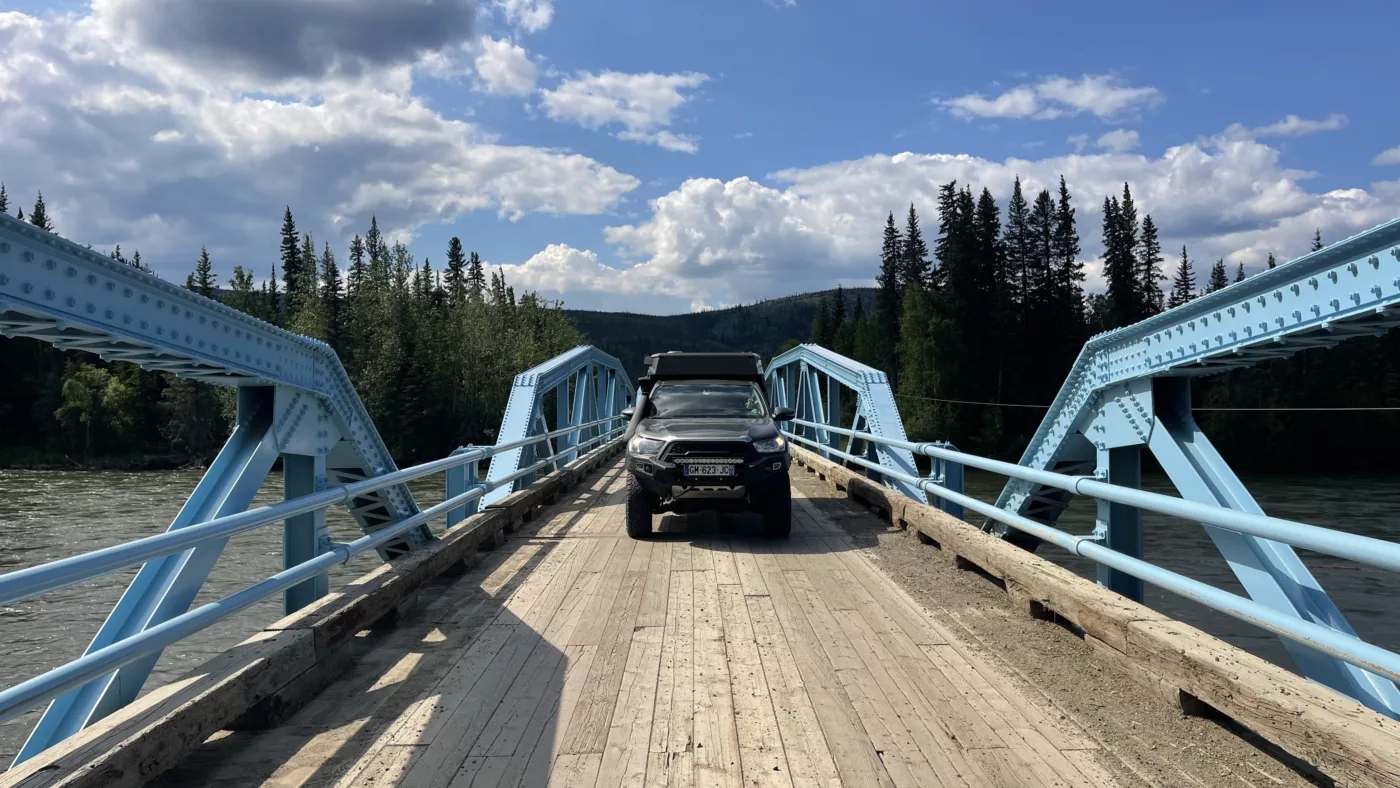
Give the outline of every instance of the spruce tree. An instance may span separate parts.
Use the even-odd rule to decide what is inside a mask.
[[[1213,265],[1205,292],[1212,293],[1223,289],[1230,284],[1227,273],[1224,260],[1221,258]]]
[[[469,299],[478,303],[484,300],[486,288],[486,283],[483,262],[476,252],[472,251],[469,258],[467,272],[467,290]]]
[[[1267,259],[1267,268],[1272,269],[1277,266],[1277,262],[1274,254],[1270,252]]]
[[[212,269],[212,264],[207,249],[202,247],[195,269],[187,285],[188,289],[207,298],[213,298],[215,294],[216,282]]]
[[[1162,256],[1157,229],[1150,213],[1143,219],[1138,251],[1138,269],[1142,290],[1141,298],[1144,316],[1154,315],[1162,311],[1164,296],[1161,289],[1161,282],[1167,280],[1161,269]]]
[[[1009,303],[1024,305],[1029,297],[1029,270],[1032,263],[1032,235],[1030,227],[1030,210],[1023,193],[1019,177],[1016,177],[1008,206],[1004,237],[1006,280]]]
[[[891,212],[888,216],[882,244],[880,273],[876,277],[878,289],[875,318],[879,329],[878,337],[883,346],[878,350],[875,366],[893,375],[896,362],[895,349],[898,340],[899,320],[899,311],[901,307],[904,244]]]
[[[282,325],[281,316],[281,298],[278,287],[277,266],[274,262],[271,267],[271,273],[264,293],[263,318],[275,325]]]
[[[834,295],[831,320],[833,332],[839,329],[846,319],[845,304],[845,296],[842,286],[838,284]]]
[[[1317,251],[1324,248],[1320,232],[1320,228],[1317,228],[1311,243],[1310,251]]]
[[[1244,265],[1241,261],[1237,266],[1234,282],[1243,282],[1246,277]]]
[[[3,182],[0,182],[0,213],[8,213],[8,206],[9,200]]]
[[[350,266],[347,281],[347,296],[352,297],[356,295],[364,281],[366,276],[365,253],[364,243],[360,235],[356,233],[351,240],[349,251]]]
[[[152,269],[144,264],[143,264],[139,250],[140,249],[135,249],[129,264],[134,268],[145,273],[149,274],[153,273]]]
[[[899,404],[903,422],[909,436],[916,440],[929,439],[944,431],[936,402],[930,401],[940,396],[939,373],[935,365],[936,353],[936,335],[939,322],[932,307],[930,296],[919,283],[914,282],[905,290],[900,339],[897,349],[900,373],[897,391],[901,398]]]
[[[1078,352],[1079,337],[1078,330],[1083,318],[1083,301],[1082,284],[1085,279],[1082,262],[1078,260],[1081,249],[1072,199],[1063,176],[1061,176],[1055,217],[1054,250],[1057,287],[1061,290],[1058,299],[1065,311],[1065,316],[1069,322],[1065,329],[1069,343],[1075,345],[1074,352]]]
[[[1107,328],[1119,328],[1137,322],[1139,313],[1138,304],[1140,288],[1133,248],[1125,232],[1126,223],[1123,216],[1120,204],[1116,198],[1105,198],[1103,222],[1104,274],[1107,282],[1106,293],[1109,324]]]
[[[39,192],[29,219],[30,224],[48,232],[54,232],[54,226],[49,216],[42,196],[42,192]]]
[[[467,300],[467,274],[466,270],[467,260],[460,239],[454,236],[449,240],[446,258],[446,272],[445,281],[448,303],[455,307],[465,304]]]
[[[1025,282],[1029,288],[1026,303],[1034,309],[1043,311],[1052,303],[1053,276],[1054,204],[1048,190],[1042,190],[1033,202],[1029,218],[1029,226],[1031,234],[1031,255],[1027,263]]]
[[[930,270],[929,251],[923,239],[917,215],[911,202],[908,214],[904,238],[902,271],[900,281],[901,288],[912,282],[928,283]]]
[[[285,208],[281,236],[281,259],[283,282],[283,291],[285,295],[285,320],[289,325],[299,305],[298,300],[301,292],[300,281],[301,266],[299,258],[301,253],[300,238],[289,205]],[[284,305],[278,304],[279,315]]]
[[[17,208],[16,218],[21,221],[25,219],[22,208]]]
[[[335,256],[327,243],[324,246],[320,261],[321,283],[320,299],[325,311],[327,341],[339,354],[345,346],[345,307],[341,276]]]
[[[1167,308],[1174,308],[1195,299],[1195,276],[1192,263],[1187,254],[1187,247],[1183,245],[1180,261],[1176,271],[1172,289],[1168,297]]]
[[[229,282],[229,289],[223,301],[226,305],[254,317],[258,317],[261,311],[257,302],[258,296],[254,289],[254,278],[252,272],[237,264],[233,270],[233,274]]]

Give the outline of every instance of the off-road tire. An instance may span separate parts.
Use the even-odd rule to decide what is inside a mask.
[[[785,476],[782,481],[774,486],[764,498],[761,511],[763,518],[765,535],[774,538],[787,538],[791,532],[792,518],[791,483],[789,478]]]
[[[631,538],[638,539],[648,538],[652,532],[652,521],[655,504],[654,496],[641,485],[635,475],[629,473],[627,480],[627,495],[625,513],[627,533]]]

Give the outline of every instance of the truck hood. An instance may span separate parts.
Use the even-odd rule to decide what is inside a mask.
[[[637,434],[658,439],[741,440],[745,437],[755,440],[776,437],[779,431],[768,417],[753,418],[649,419],[640,424]]]

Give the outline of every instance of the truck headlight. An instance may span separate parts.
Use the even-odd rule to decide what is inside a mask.
[[[755,441],[753,445],[756,451],[763,454],[770,454],[782,452],[786,447],[786,441],[782,436]]]
[[[664,441],[637,436],[629,442],[629,452],[635,455],[646,456],[654,456],[664,447]]]

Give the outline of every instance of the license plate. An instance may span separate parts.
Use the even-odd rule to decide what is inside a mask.
[[[735,466],[732,464],[704,464],[694,463],[685,465],[685,475],[689,476],[708,477],[723,477],[735,475]]]

